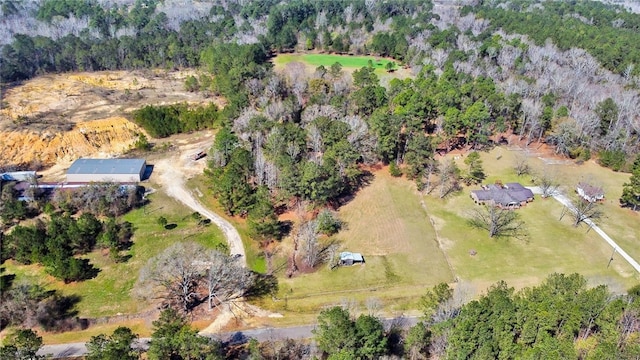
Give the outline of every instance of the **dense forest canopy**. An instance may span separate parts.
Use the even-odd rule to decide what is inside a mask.
[[[196,1],[178,5],[175,1],[28,1],[2,0],[0,30],[4,34],[0,60],[0,78],[5,82],[26,79],[43,73],[85,70],[192,67],[203,66],[215,74],[214,80],[198,87],[233,98],[221,118],[233,119],[250,104],[248,88],[271,77],[269,67],[263,64],[274,51],[300,50],[390,56],[408,66],[418,75],[423,66],[433,66],[437,75],[449,69],[476,78],[490,78],[505,98],[521,101],[521,112],[516,119],[520,125],[511,127],[522,138],[546,141],[556,146],[557,152],[572,157],[588,157],[596,150],[615,160],[637,152],[640,126],[638,87],[638,28],[640,15],[626,10],[622,5],[590,1],[462,1],[458,7],[446,2],[391,1],[387,2],[348,1],[319,2],[303,0],[292,1],[222,2]],[[237,56],[225,64],[216,59],[216,53],[229,45]],[[361,91],[362,98],[381,100],[381,89],[366,88]],[[490,120],[497,123],[493,130],[505,129],[494,116],[496,111],[491,108]],[[613,168],[628,170],[631,161],[619,162]],[[374,101],[367,115],[384,103]],[[441,123],[443,114],[432,113]],[[483,99],[484,107],[492,106]],[[254,44],[244,50],[245,44]]]

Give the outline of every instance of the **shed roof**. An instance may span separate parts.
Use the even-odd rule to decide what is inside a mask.
[[[32,179],[36,178],[36,171],[16,171],[14,172],[8,172],[0,174],[0,180],[7,181],[28,181]]]
[[[145,159],[94,159],[82,158],[75,161],[67,171],[68,174],[130,174],[135,175],[140,174],[140,172],[145,163]]]
[[[601,188],[587,183],[581,182],[579,182],[577,187],[581,189],[587,197],[588,196],[593,197],[604,196],[604,190]]]
[[[342,261],[351,260],[355,262],[362,262],[363,260],[363,256],[359,253],[346,252],[342,252],[341,254],[340,252],[340,260]]]

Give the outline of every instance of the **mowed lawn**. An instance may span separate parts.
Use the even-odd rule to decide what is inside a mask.
[[[575,196],[575,187],[578,182],[586,182],[596,186],[602,187],[605,193],[605,201],[599,204],[604,215],[602,219],[595,221],[598,225],[637,261],[640,261],[640,212],[635,212],[627,208],[620,207],[619,200],[622,193],[623,184],[629,180],[631,174],[612,171],[599,165],[593,159],[580,164],[570,159],[547,159],[543,156],[535,153],[535,149],[529,152],[529,162],[537,173],[548,172],[555,175],[561,185],[561,190],[570,196]],[[531,185],[531,176],[516,177],[511,165],[517,156],[521,156],[522,151],[509,150],[503,146],[481,154],[484,161],[484,166],[489,176],[488,181],[494,182],[497,178],[505,182],[513,180],[521,181],[525,185]],[[461,161],[459,166],[464,166]],[[501,160],[496,160],[499,156]]]
[[[476,206],[469,197],[470,191],[478,187],[465,187],[461,193],[443,200],[430,196],[425,196],[429,214],[435,222],[439,235],[456,274],[463,281],[471,281],[480,284],[504,280],[513,286],[520,287],[537,284],[550,273],[557,272],[569,273],[576,272],[583,274],[593,284],[606,283],[615,291],[622,291],[640,281],[638,273],[617,254],[607,268],[613,250],[600,236],[583,225],[576,228],[572,226],[570,215],[566,215],[561,222],[562,205],[554,199],[543,199],[537,196],[535,201],[517,211],[526,223],[529,235],[526,241],[514,239],[492,239],[483,231],[474,229],[467,225],[467,220]],[[572,162],[546,163],[536,155],[531,155],[528,160],[536,172],[549,171],[555,173],[566,192],[571,193],[574,185],[582,179],[597,183],[611,193],[623,183],[625,177],[602,168],[590,162],[578,166]],[[608,216],[598,222],[629,253],[639,253],[638,244],[632,244],[630,232],[640,233],[639,224],[633,224],[634,215],[616,206],[614,201],[609,200],[601,205]],[[501,147],[481,154],[488,177],[486,182],[492,183],[498,180],[503,182],[518,181],[526,186],[531,185],[532,176],[517,177],[512,167],[520,153]],[[463,156],[458,159],[459,166],[464,169]],[[472,250],[477,251],[476,255],[469,255]],[[627,225],[608,225],[618,223]],[[624,226],[631,227],[625,231]]]
[[[276,310],[300,313],[315,313],[323,307],[354,300],[362,309],[366,302],[375,299],[389,311],[399,311],[417,308],[418,297],[427,289],[441,282],[452,282],[454,277],[450,270],[444,255],[438,246],[433,228],[422,206],[414,185],[406,180],[390,177],[386,169],[376,173],[370,185],[359,191],[353,200],[340,209],[339,216],[346,224],[346,228],[337,235],[341,245],[341,251],[361,252],[365,258],[366,264],[330,269],[325,265],[315,273],[298,275],[290,279],[280,275],[279,302],[271,304]]]
[[[324,54],[280,54],[275,58],[274,62],[276,65],[280,65],[295,61],[306,63],[314,67],[323,66],[327,68],[337,62],[341,64],[343,68],[352,68],[357,69],[368,66],[370,61],[372,62],[374,69],[379,70],[386,71],[386,64],[390,62],[394,63],[394,68],[397,68],[397,62],[388,59],[370,56],[354,56],[346,55]]]
[[[134,314],[148,310],[151,304],[141,300],[131,292],[139,276],[140,269],[152,258],[174,243],[182,241],[194,241],[210,248],[219,248],[225,241],[219,229],[213,225],[201,227],[190,216],[192,212],[181,204],[160,192],[149,195],[150,203],[143,209],[135,209],[120,219],[132,222],[135,228],[134,243],[129,253],[132,257],[125,263],[115,263],[109,258],[108,253],[99,250],[86,255],[100,271],[96,278],[80,282],[65,284],[46,274],[43,267],[36,265],[24,266],[11,262],[7,267],[7,273],[16,273],[18,282],[22,277],[51,289],[56,289],[65,295],[79,295],[81,299],[77,306],[78,316],[92,318],[122,314]],[[172,230],[164,229],[156,222],[160,216],[164,216],[169,224],[178,225]]]
[[[312,74],[318,66],[322,65],[328,69],[332,65],[337,62],[341,64],[344,71],[350,73],[356,70],[369,65],[369,61],[372,61],[375,70],[375,74],[379,77],[381,85],[386,86],[393,78],[404,79],[412,76],[411,70],[400,67],[400,63],[392,59],[382,58],[371,56],[359,56],[326,54],[279,54],[273,60],[276,70],[282,70],[286,68],[287,64],[295,62],[305,64],[307,73]],[[389,73],[386,69],[386,64],[390,62],[395,63],[394,71]]]

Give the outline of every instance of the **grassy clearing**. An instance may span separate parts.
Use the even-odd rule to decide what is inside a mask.
[[[593,283],[605,283],[610,285],[614,291],[621,291],[637,283],[640,277],[618,254],[614,255],[614,261],[606,268],[613,250],[594,232],[586,233],[587,227],[573,228],[568,215],[559,222],[562,206],[555,200],[538,198],[532,203],[518,211],[527,224],[529,235],[527,242],[511,239],[491,240],[485,232],[473,229],[465,223],[474,204],[468,195],[473,188],[465,188],[462,193],[443,200],[425,196],[429,214],[436,224],[441,240],[446,244],[446,252],[449,256],[455,272],[460,279],[489,284],[502,279],[515,286],[520,287],[536,284],[552,272],[581,273]],[[624,177],[601,168],[595,163],[586,163],[582,165],[568,164],[547,165],[536,156],[531,156],[529,162],[539,172],[545,169],[556,173],[559,180],[569,191],[581,179],[588,179],[603,186],[608,193],[622,184]],[[481,154],[488,177],[487,182],[502,181],[519,181],[525,185],[531,185],[531,175],[519,179],[511,168],[518,153],[502,148]],[[613,222],[611,217],[601,221],[606,232],[611,230],[610,235],[616,239],[624,240],[624,233],[607,223],[624,223],[631,227],[636,234],[640,232],[638,224],[632,226],[633,217],[628,214]],[[603,206],[606,212],[617,213],[614,204],[607,201]],[[625,246],[621,240],[620,245],[630,252],[638,253],[638,246]],[[469,256],[470,249],[477,251],[477,255]],[[459,165],[464,167],[461,157]]]
[[[190,217],[191,211],[176,201],[159,192],[149,196],[151,202],[143,209],[135,209],[121,218],[132,222],[136,230],[134,237],[134,244],[129,252],[131,257],[126,263],[115,263],[110,260],[107,253],[100,251],[94,251],[86,256],[101,270],[96,278],[81,282],[66,284],[46,275],[41,265],[23,266],[11,263],[6,266],[8,273],[17,273],[18,280],[23,277],[36,282],[48,288],[55,289],[66,295],[78,295],[82,297],[77,307],[80,317],[94,318],[119,314],[133,314],[141,312],[151,305],[136,298],[131,293],[139,274],[139,270],[153,257],[175,242],[188,240],[195,241],[207,247],[214,248],[225,242],[219,229],[214,226],[198,227],[195,221]],[[170,224],[178,225],[175,229],[169,230],[161,228],[156,219],[161,216],[167,218]]]
[[[283,65],[290,62],[304,62],[314,67],[323,66],[328,68],[332,65],[337,62],[341,64],[343,68],[350,68],[357,69],[368,66],[370,61],[372,62],[374,69],[379,70],[386,71],[386,64],[390,62],[395,64],[394,68],[398,69],[395,61],[383,58],[368,56],[356,56],[327,54],[280,54],[275,58],[274,63],[277,65]]]
[[[43,342],[46,344],[59,344],[89,341],[92,336],[103,334],[111,335],[115,329],[122,326],[130,328],[134,333],[139,335],[139,337],[151,337],[152,322],[139,319],[116,323],[114,324],[94,325],[84,330],[78,331],[58,333],[45,333],[39,332],[38,334],[43,337]]]
[[[640,213],[619,206],[619,198],[622,193],[622,185],[629,180],[630,174],[617,172],[602,167],[592,160],[579,164],[569,160],[558,164],[548,164],[541,160],[539,155],[534,153],[529,156],[532,167],[539,173],[546,170],[556,175],[562,187],[562,191],[568,194],[573,194],[577,183],[583,181],[603,188],[605,195],[605,201],[600,204],[606,216],[596,223],[626,251],[635,259],[640,261],[640,244],[637,239],[640,232]],[[482,155],[487,172],[490,176],[490,181],[503,177],[503,181],[519,180],[526,185],[530,185],[530,177],[517,178],[510,167],[515,157],[522,153],[521,151],[511,151],[501,147]],[[497,156],[501,156],[501,160],[496,160]]]
[[[337,237],[341,243],[341,250],[361,252],[365,258],[366,264],[338,268],[331,270],[325,265],[315,273],[302,275],[289,279],[282,274],[279,278],[280,288],[277,301],[266,300],[263,305],[279,311],[295,313],[295,317],[314,314],[324,306],[341,303],[346,299],[362,304],[375,298],[389,311],[402,311],[415,308],[418,296],[428,288],[440,282],[450,282],[454,279],[443,254],[438,247],[434,231],[421,205],[413,184],[401,179],[391,178],[385,170],[378,173],[370,185],[360,191],[354,199],[340,210],[340,217],[347,223],[347,229],[340,232]]]
[[[186,184],[188,188],[196,190],[196,193],[201,192],[204,196],[198,199],[208,208],[211,209],[231,223],[238,231],[242,239],[249,268],[257,272],[262,273],[266,272],[266,263],[257,242],[253,241],[249,236],[246,221],[239,218],[226,216],[224,211],[212,195],[207,183],[206,175],[198,175],[188,180]]]
[[[285,69],[286,65],[293,62],[297,62],[305,64],[309,74],[313,73],[317,67],[321,65],[328,68],[338,61],[342,66],[344,71],[350,73],[363,67],[368,66],[370,59],[375,69],[375,74],[379,77],[381,85],[386,87],[393,78],[404,79],[412,76],[410,70],[399,67],[398,63],[392,59],[374,57],[372,56],[356,56],[328,54],[279,54],[273,60],[276,70],[281,70]],[[387,72],[386,64],[390,62],[396,63],[393,72]]]

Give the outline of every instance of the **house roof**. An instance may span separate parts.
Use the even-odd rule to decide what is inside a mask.
[[[506,183],[505,186],[507,189],[512,190],[518,191],[521,190],[527,190],[526,188],[519,183]]]
[[[145,163],[145,159],[94,159],[82,158],[75,161],[67,171],[68,174],[139,174],[141,169]]]
[[[602,188],[591,185],[587,183],[581,182],[576,186],[579,188],[583,191],[585,196],[593,197],[604,196],[604,191]]]
[[[362,262],[363,260],[363,258],[361,254],[359,253],[343,252],[341,253],[340,254],[340,260],[343,261],[351,260],[355,262]]]
[[[506,206],[515,203],[520,203],[533,198],[534,196],[532,191],[517,183],[510,183],[503,187],[496,185],[488,185],[485,190],[472,190],[478,201],[493,201],[497,204]]]

